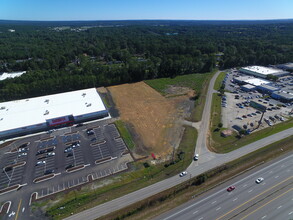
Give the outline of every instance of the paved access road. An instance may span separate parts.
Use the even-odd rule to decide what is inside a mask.
[[[209,134],[210,112],[212,100],[212,95],[215,91],[213,88],[215,80],[220,73],[219,70],[212,78],[209,85],[207,96],[202,118],[199,127],[199,133],[196,145],[196,151],[200,156],[199,161],[193,162],[191,164],[187,170],[189,174],[182,178],[177,175],[134,192],[100,205],[71,216],[65,219],[72,220],[76,220],[85,219],[89,220],[97,218],[115,211],[142,200],[165,190],[175,186],[180,183],[188,179],[225,163],[231,161],[247,154],[284,138],[292,136],[293,132],[293,128],[288,129],[243,147],[227,154],[217,154],[209,151],[207,147],[207,138]]]
[[[191,201],[164,214],[156,218],[158,220],[171,220],[180,219],[184,220],[225,219],[288,219],[291,214],[293,219],[293,154],[282,159],[276,161],[272,164],[266,164],[260,169],[254,169],[252,173],[245,173],[231,181],[220,186],[210,195],[204,194],[198,199]],[[263,177],[264,179],[263,183],[258,184],[254,181],[259,177]],[[237,188],[231,192],[227,192],[227,188],[232,185]],[[279,218],[279,214],[285,217],[283,218]]]

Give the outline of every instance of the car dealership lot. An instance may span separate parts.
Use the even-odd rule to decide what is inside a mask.
[[[0,173],[0,190],[19,184],[32,184],[33,187],[39,188],[36,180],[47,181],[46,187],[36,190],[38,197],[43,196],[76,186],[85,183],[89,181],[88,176],[90,175],[92,179],[99,179],[128,169],[127,164],[133,160],[128,150],[115,125],[107,123],[105,122],[95,122],[84,126],[67,128],[66,133],[59,130],[51,132],[37,136],[29,137],[20,140],[1,150],[0,167],[4,171]],[[30,143],[25,150],[19,146],[25,141]],[[86,133],[89,129],[93,130],[93,134],[89,135]],[[4,169],[7,166],[12,168]],[[65,149],[69,149],[67,153]],[[14,164],[19,165],[14,167]]]

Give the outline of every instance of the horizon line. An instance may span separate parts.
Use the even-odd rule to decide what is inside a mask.
[[[0,21],[14,21],[33,22],[71,22],[82,21],[86,22],[93,21],[274,21],[289,20],[293,20],[293,18],[278,18],[260,19],[116,19],[110,20],[112,19],[106,20],[107,19],[103,20],[80,20],[21,20],[5,19],[1,19],[0,17]]]

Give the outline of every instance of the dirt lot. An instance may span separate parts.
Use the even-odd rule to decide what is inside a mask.
[[[116,106],[120,114],[120,118],[128,124],[138,146],[135,153],[142,155],[150,155],[150,153],[154,153],[158,157],[164,158],[172,153],[174,147],[179,144],[183,130],[182,126],[178,123],[178,119],[185,116],[186,109],[190,110],[190,101],[187,95],[178,94],[181,96],[176,96],[172,98],[166,98],[143,82],[139,82],[137,83],[120,85],[118,86],[113,86],[108,88],[111,94]]]

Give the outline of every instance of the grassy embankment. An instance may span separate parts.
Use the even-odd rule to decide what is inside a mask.
[[[153,88],[159,92],[163,95],[167,95],[166,93],[166,89],[170,86],[176,86],[187,87],[194,90],[196,94],[195,95],[195,107],[192,111],[190,118],[187,119],[194,122],[200,121],[202,116],[202,113],[204,108],[207,91],[209,83],[210,80],[216,71],[215,71],[211,73],[197,74],[193,74],[177,76],[174,78],[163,78],[151,80],[146,80],[145,83],[146,83]]]
[[[216,91],[220,90],[221,86],[222,86],[222,82],[224,79],[226,75],[226,72],[221,72],[217,78],[214,85],[214,90],[218,90]]]
[[[118,129],[121,136],[131,152],[134,149],[135,145],[132,139],[131,135],[124,124],[123,121],[119,120],[115,121],[115,124]]]
[[[226,128],[222,128],[218,129],[218,125],[221,121],[221,97],[217,94],[213,94],[212,106],[211,115],[211,128],[210,126],[211,136],[210,146],[215,152],[222,153],[226,153],[234,150],[243,146],[251,143],[279,132],[287,129],[293,127],[293,118],[286,121],[270,127],[252,133],[241,138],[238,137],[236,132],[233,133],[233,135],[225,138],[220,135],[221,131]],[[223,79],[219,79],[220,75],[216,81],[220,81]]]
[[[221,166],[207,172],[199,176],[185,182],[181,184],[142,201],[103,217],[99,220],[114,219],[126,219],[130,220],[151,219],[186,202],[216,186],[225,182],[252,167],[267,162],[284,154],[289,154],[293,149],[293,136],[267,146]]]
[[[162,164],[155,166],[150,165],[148,168],[144,168],[143,164],[139,162],[135,163],[137,170],[132,172],[120,174],[119,176],[106,178],[114,183],[102,187],[91,190],[86,186],[79,191],[74,190],[68,193],[59,193],[54,199],[59,201],[59,202],[51,206],[49,201],[40,201],[34,204],[34,210],[35,208],[49,205],[46,211],[48,216],[50,216],[54,219],[62,219],[72,213],[76,213],[121,196],[164,179],[170,176],[176,175],[190,164],[192,158],[197,137],[197,133],[195,129],[190,127],[186,127],[181,143],[177,152],[183,151],[185,155],[175,154],[175,162],[173,165],[169,164]],[[64,209],[59,209],[60,207],[64,207]]]

